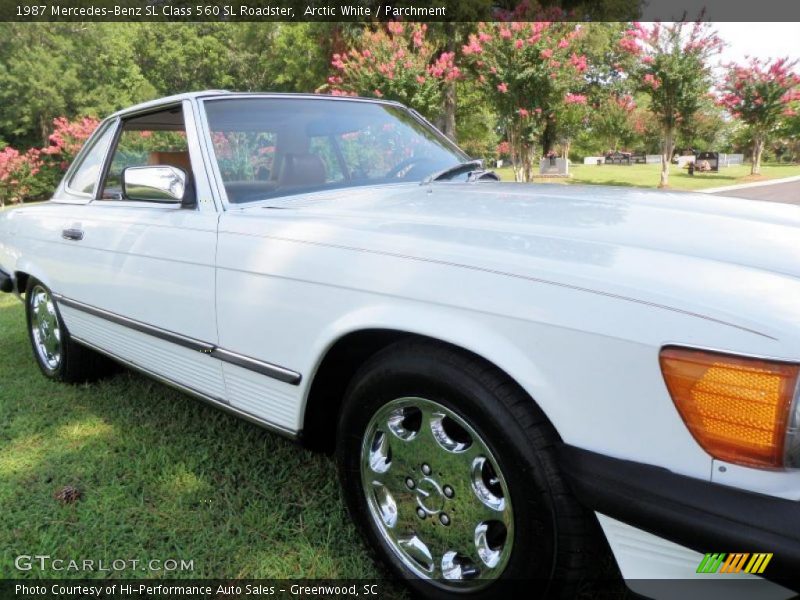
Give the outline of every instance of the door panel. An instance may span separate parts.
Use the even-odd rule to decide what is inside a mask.
[[[218,339],[215,309],[215,260],[218,214],[209,201],[191,103],[186,102],[132,114],[120,121],[92,200],[83,206],[71,206],[61,212],[62,217],[47,231],[59,248],[53,249],[56,263],[53,291],[60,296],[67,326],[76,335],[147,370],[175,381],[194,383],[191,389],[225,399],[221,362],[209,356]],[[126,197],[123,183],[125,168],[170,165],[183,169],[205,196],[196,209],[173,204],[132,201]]]
[[[79,241],[61,240],[66,252],[73,257],[58,292],[81,302],[160,328],[214,344],[217,339],[214,296],[216,235],[217,215],[188,210],[174,210],[166,208],[131,208],[110,203],[95,202],[76,211],[71,218],[63,223],[64,227],[83,231],[83,239]]]
[[[64,266],[55,291],[69,299],[151,327],[213,345],[217,344],[214,291],[217,214],[159,207],[131,207],[98,201],[71,211],[71,218],[63,223],[64,227],[83,231],[81,240],[59,240],[63,250]],[[68,328],[75,334],[146,369],[220,398],[225,398],[220,362],[194,350],[180,347],[133,328],[111,323],[102,318],[84,313],[78,318],[74,309],[62,309]]]

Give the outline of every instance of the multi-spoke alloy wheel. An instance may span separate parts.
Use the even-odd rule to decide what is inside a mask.
[[[574,597],[591,565],[603,563],[592,548],[597,525],[594,516],[577,503],[561,476],[556,454],[558,435],[530,397],[504,373],[478,357],[448,345],[427,340],[404,339],[377,352],[354,376],[346,391],[338,423],[336,443],[337,466],[348,510],[364,537],[394,575],[405,581],[418,597],[440,600],[490,600],[524,592],[526,599]]]
[[[31,334],[35,350],[43,365],[51,371],[57,370],[61,363],[62,357],[62,334],[56,309],[50,293],[43,287],[35,284],[30,291],[30,304],[31,316],[30,320]]]
[[[463,418],[440,403],[417,397],[404,397],[388,402],[372,417],[364,436],[361,453],[361,478],[370,513],[389,546],[410,570],[422,577],[441,579],[460,587],[479,588],[498,576],[506,566],[514,536],[512,507],[503,475],[486,443]]]
[[[91,350],[73,341],[62,319],[51,291],[41,282],[30,277],[25,290],[26,316],[30,342],[38,365],[45,376],[58,381],[79,383],[92,380],[112,370],[110,361]]]

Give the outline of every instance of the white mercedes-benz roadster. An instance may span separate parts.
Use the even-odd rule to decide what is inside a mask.
[[[122,111],[102,121],[48,202],[3,212],[0,221],[0,288],[24,299],[33,355],[47,378],[78,383],[99,377],[112,359],[310,446],[335,453],[348,510],[367,541],[394,573],[425,597],[494,598],[507,582],[532,581],[528,594],[571,596],[610,551],[631,588],[654,579],[711,580],[733,593],[750,580],[778,597],[797,583],[800,561],[800,211],[795,207],[691,194],[612,188],[501,183],[416,113],[394,102],[310,95],[242,94],[212,91],[165,98]]]

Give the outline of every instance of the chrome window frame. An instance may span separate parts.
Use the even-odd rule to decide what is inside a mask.
[[[198,128],[197,106],[192,99],[185,98],[180,100],[173,100],[159,104],[149,104],[139,109],[122,113],[115,117],[116,127],[114,138],[105,154],[101,178],[106,176],[125,121],[142,115],[180,107],[182,111],[189,155],[197,200],[196,206],[192,209],[184,207],[177,203],[169,203],[124,199],[104,199],[100,197],[101,189],[99,180],[94,194],[89,201],[92,205],[105,207],[136,208],[156,208],[162,210],[184,210],[208,212],[219,212],[219,203],[213,187],[209,185],[207,161],[202,151],[202,133]]]

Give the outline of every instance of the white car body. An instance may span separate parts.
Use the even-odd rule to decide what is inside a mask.
[[[301,436],[310,418],[312,386],[331,349],[366,331],[406,332],[445,341],[487,359],[519,383],[541,407],[565,443],[611,457],[662,467],[676,474],[796,501],[800,499],[799,470],[759,470],[714,460],[694,439],[676,410],[659,367],[659,353],[664,346],[676,345],[800,362],[800,212],[796,207],[682,193],[658,193],[617,188],[483,183],[396,184],[321,192],[236,206],[228,203],[214,176],[216,168],[204,134],[203,94],[168,99],[182,102],[199,201],[196,211],[139,202],[103,202],[71,193],[63,183],[49,202],[6,211],[0,219],[0,270],[35,277],[55,292],[64,322],[74,338],[143,371],[289,436]],[[607,538],[625,578],[692,578],[702,554],[601,515]],[[181,345],[130,323],[170,332],[189,342]],[[71,227],[86,232],[80,243],[61,237]]]

